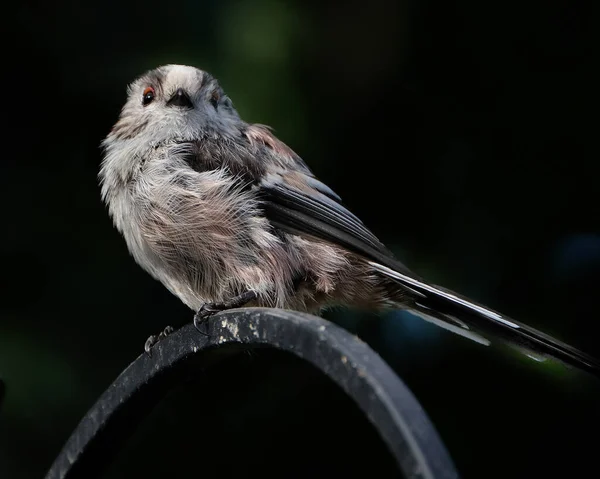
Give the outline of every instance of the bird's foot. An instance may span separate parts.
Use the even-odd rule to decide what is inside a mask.
[[[151,357],[151,349],[160,341],[172,333],[175,330],[171,326],[167,326],[167,327],[157,335],[153,335],[149,337],[146,341],[144,348],[145,352]]]
[[[209,336],[207,329],[208,329],[208,320],[211,316],[220,311],[225,309],[219,307],[224,303],[204,303],[201,307],[195,314],[193,320],[194,326],[199,333],[205,336]]]
[[[197,331],[203,335],[209,336],[208,331],[203,331],[201,328],[208,325],[208,320],[210,317],[218,312],[226,310],[240,307],[257,298],[257,295],[255,291],[250,290],[223,302],[210,302],[204,303],[194,316],[193,323]]]

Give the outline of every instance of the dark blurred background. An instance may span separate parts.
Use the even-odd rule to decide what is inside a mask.
[[[598,213],[599,144],[595,127],[597,79],[592,34],[598,18],[575,1],[320,1],[257,1],[146,2],[24,2],[6,11],[3,19],[1,191],[3,196],[2,271],[0,314],[0,378],[7,384],[0,410],[0,478],[41,478],[78,421],[121,370],[141,352],[145,339],[168,324],[184,324],[193,314],[133,262],[100,201],[97,173],[102,154],[99,145],[112,126],[126,97],[126,84],[145,71],[165,63],[185,63],[205,69],[217,76],[245,120],[273,125],[277,135],[299,153],[313,169],[402,260],[420,274],[599,356],[600,219]],[[600,381],[551,361],[539,363],[514,350],[495,346],[488,349],[406,315],[390,314],[376,319],[356,312],[338,311],[327,315],[371,343],[396,369],[424,405],[464,477],[526,477],[563,472],[572,477],[595,464],[595,449],[587,436],[600,428]]]

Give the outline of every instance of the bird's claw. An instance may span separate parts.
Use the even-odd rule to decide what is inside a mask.
[[[205,336],[209,335],[207,331],[204,331],[200,328],[207,325],[209,317],[213,315],[222,310],[223,309],[218,307],[213,303],[204,303],[200,308],[194,315],[193,323],[196,330],[201,334]]]
[[[144,347],[145,353],[149,356],[151,356],[151,349],[160,341],[165,338],[169,335],[174,331],[173,327],[168,326],[157,335],[152,335],[147,339]]]
[[[240,307],[257,298],[257,293],[252,290],[248,290],[223,302],[207,302],[203,304],[194,316],[193,324],[197,331],[205,336],[209,336],[208,332],[200,329],[201,326],[208,325],[208,318],[213,315],[219,312],[230,309]]]

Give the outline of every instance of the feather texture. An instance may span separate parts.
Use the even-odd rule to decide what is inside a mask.
[[[103,196],[115,225],[122,234],[134,259],[194,311],[207,302],[223,302],[250,289],[258,294],[253,304],[316,312],[333,304],[373,309],[410,307],[426,319],[485,345],[486,333],[596,373],[600,370],[598,361],[555,339],[452,292],[428,283],[404,266],[361,221],[343,205],[340,196],[316,178],[303,160],[263,125],[244,123],[214,77],[190,66],[170,65],[145,74],[130,85],[127,101],[115,126],[104,142],[105,154],[100,172]],[[141,101],[143,91],[150,85],[156,95],[151,103]],[[168,101],[175,92],[185,95],[188,103]]]

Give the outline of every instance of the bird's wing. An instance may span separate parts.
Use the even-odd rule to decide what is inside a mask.
[[[316,178],[298,156],[269,131],[260,126],[253,130],[251,125],[249,137],[252,141],[258,141],[272,152],[274,161],[256,180],[255,186],[263,200],[265,214],[272,224],[283,230],[297,234],[314,236],[345,247],[369,260],[373,268],[381,274],[397,282],[413,297],[415,309],[424,315],[456,325],[475,333],[492,334],[511,344],[520,346],[558,359],[570,364],[600,375],[600,362],[580,351],[543,333],[443,288],[427,283],[394,258],[392,254],[360,220],[341,204],[341,200],[332,190]]]
[[[300,157],[262,125],[251,125],[246,132],[251,141],[267,148],[272,153],[271,162],[261,175],[256,178],[256,188],[262,200],[266,216],[273,225],[290,232],[302,235],[311,235],[342,246],[362,256],[379,262],[412,277],[417,277],[408,268],[394,258],[392,254],[370,230],[352,213],[342,203],[341,198],[326,185],[316,178]]]
[[[266,175],[258,184],[266,216],[273,225],[286,231],[303,235],[311,235],[342,246],[362,256],[392,266],[408,275],[414,276],[404,265],[394,259],[391,253],[364,225],[361,221],[340,203],[338,198],[324,193],[326,186],[313,178],[307,177],[303,178],[297,173],[273,172]],[[292,175],[293,180],[290,184],[288,175]],[[298,181],[303,181],[305,185],[299,186]]]

